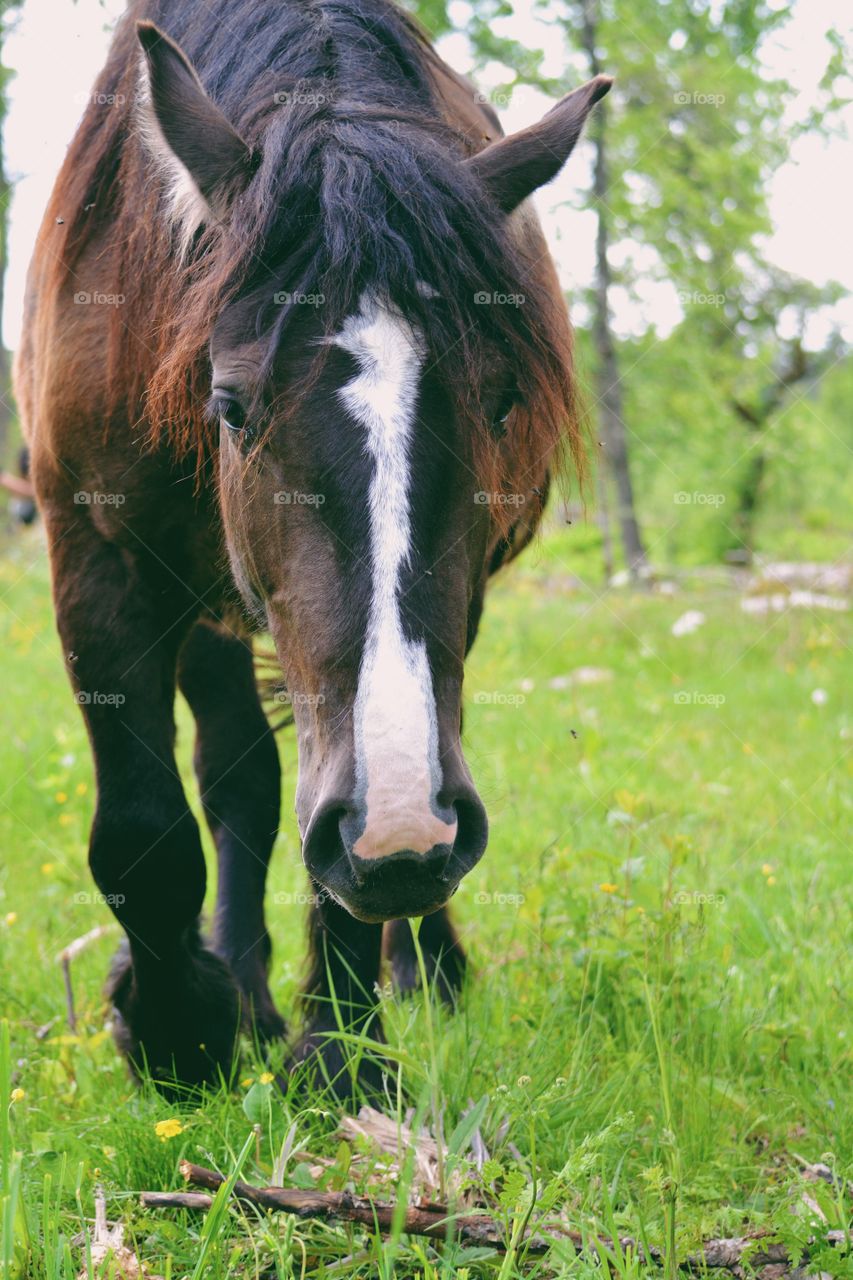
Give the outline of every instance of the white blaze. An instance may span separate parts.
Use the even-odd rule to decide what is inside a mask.
[[[365,294],[358,315],[349,317],[333,341],[354,357],[360,373],[338,393],[350,414],[366,431],[366,447],[374,466],[369,491],[370,546],[372,577],[371,602],[354,712],[357,796],[366,807],[366,826],[352,848],[358,856],[377,859],[405,849],[424,854],[435,845],[454,842],[457,827],[436,817],[431,805],[441,784],[435,702],[425,643],[408,641],[403,635],[397,592],[400,569],[410,555],[409,446],[423,353],[420,338],[399,314]]]

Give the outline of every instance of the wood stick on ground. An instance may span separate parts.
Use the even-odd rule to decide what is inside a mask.
[[[77,1025],[71,970],[71,962],[93,942],[105,935],[115,932],[119,926],[112,924],[98,925],[85,934],[75,939],[58,954],[57,959],[62,968],[66,995],[67,1018],[70,1030],[76,1033]]]
[[[261,1189],[237,1180],[232,1191],[236,1199],[260,1209],[289,1213],[302,1218],[348,1221],[385,1232],[391,1229],[397,1206],[344,1192],[329,1192],[271,1187]],[[450,1231],[459,1243],[505,1249],[505,1238],[499,1223],[486,1214],[455,1215],[443,1204],[407,1208],[401,1225],[404,1233],[444,1240]],[[785,1246],[769,1240],[764,1246],[757,1243],[769,1233],[760,1231],[748,1236],[707,1241],[700,1252],[683,1259],[679,1265],[683,1270],[700,1272],[706,1269],[737,1269],[748,1250],[750,1268],[790,1263]],[[528,1238],[524,1245],[532,1253],[543,1253],[558,1240],[571,1241],[579,1250],[598,1245],[612,1250],[613,1241],[586,1237],[581,1232],[554,1225]],[[214,1196],[194,1192],[142,1192],[141,1201],[145,1207],[209,1210]],[[215,1193],[226,1180],[224,1174],[184,1161],[179,1168],[187,1183]],[[832,1230],[820,1241],[839,1248],[845,1241],[845,1232]],[[618,1241],[623,1251],[632,1250],[636,1256],[643,1258],[643,1248],[628,1236]],[[652,1247],[650,1261],[663,1262],[663,1251]]]

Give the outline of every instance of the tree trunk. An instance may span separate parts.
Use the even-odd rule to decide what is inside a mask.
[[[755,529],[768,459],[762,443],[758,442],[749,454],[737,487],[735,510],[733,514],[731,532],[735,537],[726,552],[727,557],[747,565],[752,564],[754,555]],[[750,406],[737,399],[732,400],[732,408],[754,437],[759,438],[768,430],[772,417],[781,406],[790,388],[810,375],[812,370],[800,336],[791,344],[786,363],[775,382],[766,388],[756,406]]]
[[[762,446],[757,446],[755,450],[748,458],[737,489],[736,507],[731,531],[734,535],[734,543],[729,549],[728,558],[744,565],[751,565],[754,557],[755,531],[756,520],[758,512],[761,488],[766,469],[767,458]]]
[[[618,360],[612,333],[609,307],[611,280],[608,252],[608,228],[605,201],[608,183],[606,145],[606,120],[604,104],[600,102],[592,116],[590,132],[595,151],[593,188],[597,215],[595,295],[593,333],[597,357],[598,402],[601,440],[607,465],[613,477],[616,496],[616,512],[627,568],[633,580],[640,578],[648,563],[636,512],[629,461]],[[598,0],[583,0],[583,45],[588,58],[591,77],[600,74],[596,45],[598,21]]]
[[[598,513],[598,521],[602,537],[602,548],[604,577],[606,584],[612,578],[614,571],[613,546],[609,504],[609,495],[607,479],[607,464],[604,458],[600,454],[595,458]]]

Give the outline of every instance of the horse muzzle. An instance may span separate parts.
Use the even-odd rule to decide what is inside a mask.
[[[303,859],[312,878],[355,918],[370,923],[430,914],[444,905],[455,892],[462,879],[480,860],[487,845],[488,825],[485,810],[472,786],[464,783],[451,798],[444,793],[434,828],[450,837],[423,849],[424,823],[412,823],[413,840],[407,842],[405,826],[399,818],[380,827],[373,826],[377,839],[364,839],[370,830],[360,806],[348,801],[328,800],[317,804],[303,840]],[[396,834],[398,848],[388,848],[392,831]]]

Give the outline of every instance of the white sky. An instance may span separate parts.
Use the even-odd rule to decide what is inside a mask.
[[[14,350],[18,342],[25,273],[40,220],[57,171],[108,47],[110,24],[124,7],[124,0],[27,0],[7,39],[5,61],[14,70],[5,138],[8,173],[17,182],[11,210],[8,271],[3,331],[7,345]],[[793,144],[789,160],[773,175],[769,202],[774,225],[767,255],[781,267],[821,284],[834,278],[852,292],[833,310],[849,341],[853,336],[853,109],[846,110],[846,136],[826,142],[806,137]],[[808,112],[829,51],[823,34],[828,27],[850,28],[851,0],[796,0],[793,19],[775,38],[765,57],[769,71],[787,76],[799,91],[793,113],[798,119]],[[593,260],[594,217],[563,205],[589,187],[589,154],[582,148],[570,161],[560,178],[537,198],[564,286],[571,292],[590,282]],[[650,283],[639,288],[639,301],[614,296],[616,326],[624,333],[641,329],[651,321],[665,334],[680,318],[675,287]],[[564,55],[552,31],[536,15],[535,0],[516,0],[513,16],[499,22],[500,31],[548,51],[544,72],[556,75],[564,70]],[[501,113],[507,131],[529,124],[547,109],[548,100],[534,90],[521,88]],[[465,37],[453,36],[442,41],[442,54],[458,69],[465,72],[470,64]],[[506,73],[496,64],[478,77],[484,91],[502,82]],[[815,324],[813,339],[819,341],[831,319],[825,316]],[[452,0],[464,21],[466,0]]]

